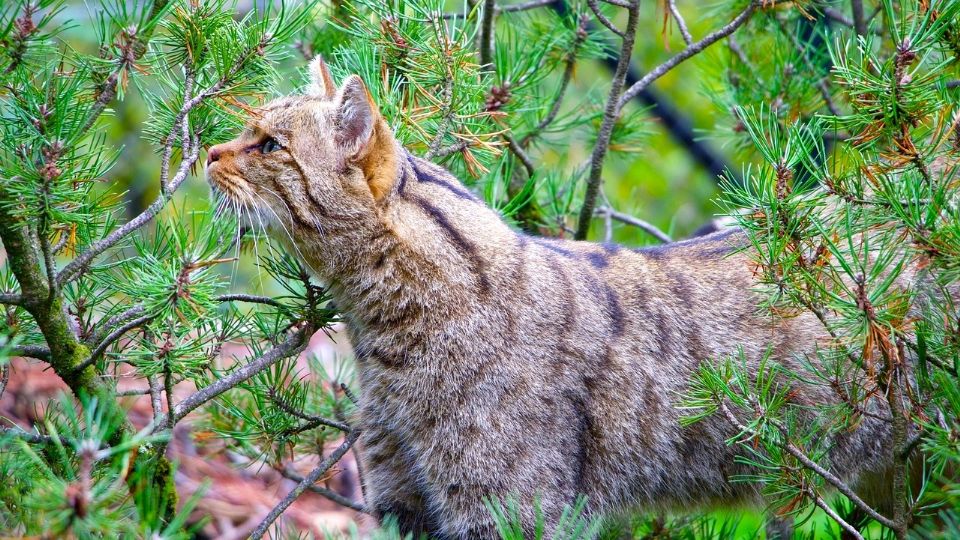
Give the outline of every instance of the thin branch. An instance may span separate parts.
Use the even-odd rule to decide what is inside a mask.
[[[51,352],[48,347],[39,345],[26,345],[24,346],[14,347],[11,351],[11,356],[29,357],[45,361],[49,361],[51,358]]]
[[[531,140],[545,130],[556,118],[559,113],[564,97],[572,78],[577,59],[576,54],[588,36],[587,25],[589,21],[584,15],[579,22],[576,34],[569,50],[566,54],[564,61],[565,65],[557,93],[548,112],[532,131],[526,134],[519,143],[521,148],[526,148]]]
[[[863,4],[862,0],[851,0],[851,4],[853,19],[853,26],[857,34],[863,36],[867,34],[867,29]]]
[[[441,95],[442,104],[441,109],[441,119],[434,137],[428,145],[428,150],[423,157],[426,159],[433,159],[440,150],[442,141],[448,130],[454,113],[452,106],[453,86],[453,74],[450,68],[450,60],[448,56],[447,63],[446,77]]]
[[[108,334],[116,325],[121,324],[141,316],[145,313],[145,309],[143,305],[138,304],[98,324],[96,330],[86,341],[87,346],[94,346],[99,343],[103,342]]]
[[[15,305],[21,305],[24,301],[22,296],[20,294],[10,293],[0,293],[0,304]]]
[[[759,4],[759,0],[752,0],[744,10],[728,24],[701,39],[661,64],[648,73],[623,93],[617,106],[618,115],[625,105],[635,96],[653,82],[681,63],[700,52],[717,41],[732,34],[750,19]]]
[[[98,344],[85,361],[77,365],[74,369],[79,372],[94,364],[104,353],[108,347],[119,339],[127,332],[148,322],[153,319],[153,315],[145,315],[126,323],[112,332]]]
[[[249,379],[268,367],[281,360],[299,353],[307,346],[308,328],[300,328],[291,334],[282,342],[256,359],[237,369],[228,375],[218,379],[214,382],[189,396],[175,406],[173,418],[178,421],[191,412],[205,403]],[[153,431],[161,431],[170,427],[164,420]]]
[[[626,38],[626,33],[618,28],[601,12],[596,0],[587,0],[587,4],[599,22],[608,29],[617,35],[623,38]]]
[[[281,302],[269,297],[244,294],[226,294],[215,297],[218,302],[232,302],[236,301],[243,302],[256,303],[274,306],[274,307],[283,308],[284,306]]]
[[[505,132],[504,137],[508,143],[508,147],[512,153],[516,156],[523,165],[529,177],[533,177],[535,173],[536,168],[530,157],[526,153],[521,146],[509,132]]]
[[[334,491],[315,484],[310,484],[307,489],[324,497],[342,506],[364,514],[370,514],[369,510],[363,505],[347,498]],[[278,470],[283,476],[296,482],[304,482],[304,477],[298,474],[288,466]]]
[[[827,515],[841,526],[845,530],[850,533],[855,540],[865,540],[858,530],[847,522],[836,513],[813,489],[808,487],[805,494],[812,499],[813,503],[824,511]]]
[[[276,404],[278,408],[290,415],[306,421],[310,427],[302,428],[297,428],[298,432],[305,431],[322,425],[334,428],[344,432],[350,432],[354,429],[345,423],[340,422],[317,415],[311,415],[299,410],[287,403],[279,396],[274,388],[269,388],[268,393],[271,400]]]
[[[439,148],[433,156],[433,159],[440,159],[448,156],[452,154],[460,152],[469,147],[474,143],[471,141],[464,140],[444,147]]]
[[[123,390],[117,391],[116,396],[120,397],[124,397],[139,396],[146,395],[150,393],[150,388],[140,388],[138,389],[133,389]]]
[[[848,17],[843,13],[838,10],[828,7],[823,8],[823,12],[828,18],[845,26],[852,28],[855,26],[853,20]]]
[[[532,0],[524,3],[505,6],[497,6],[495,11],[504,13],[525,11],[542,7],[548,6],[554,3],[557,0]]]
[[[799,40],[795,33],[786,28],[783,22],[778,19],[778,25],[783,34],[787,36],[800,54],[807,68],[816,75],[817,71],[808,54],[809,46],[804,46]],[[834,104],[826,77],[820,76],[817,80],[816,85],[827,107],[834,116],[842,116],[841,112]]]
[[[613,131],[619,112],[618,100],[623,89],[633,50],[639,16],[639,0],[629,10],[625,36],[623,40],[617,64],[606,103],[602,122],[591,157],[590,166],[590,174],[587,185],[584,201],[581,210],[575,235],[575,239],[581,240],[585,239],[593,216],[602,177],[603,161],[608,151]]]
[[[682,16],[676,6],[675,0],[668,0],[667,4],[670,11],[676,22],[685,43],[688,46],[692,45],[693,39]]]
[[[872,518],[885,526],[894,529],[896,523],[880,514],[866,503],[848,486],[831,472],[825,469],[805,455],[802,451],[787,440],[787,432],[784,427],[773,419],[768,418],[768,422],[776,427],[784,437],[782,441],[772,441],[792,455],[806,467],[823,478],[851,501],[855,505],[865,512]],[[744,433],[750,434],[754,437],[761,438],[760,434],[739,422],[736,417],[721,399],[718,403],[719,409],[730,423]]]
[[[62,286],[78,278],[94,259],[118,243],[127,236],[144,226],[163,209],[172,194],[187,177],[192,167],[199,155],[200,145],[196,144],[188,158],[182,162],[174,178],[170,181],[167,193],[161,193],[147,209],[124,225],[110,233],[107,237],[90,245],[88,249],[68,264],[59,274],[57,281]]]
[[[479,53],[479,62],[481,67],[486,67],[492,64],[493,60],[494,39],[496,11],[496,4],[495,0],[484,0],[481,17],[480,30],[478,37]]]
[[[270,527],[289,506],[306,490],[317,482],[334,464],[340,460],[359,438],[360,431],[356,430],[347,434],[343,443],[328,456],[274,507],[252,533],[250,538],[257,540],[262,538]]]
[[[156,375],[150,375],[147,378],[151,400],[151,407],[153,414],[153,421],[158,422],[162,417],[162,396],[160,383]],[[172,406],[170,403],[168,406]]]
[[[0,397],[1,399],[6,388],[9,381],[10,373],[10,364],[5,364],[2,366],[0,366]]]
[[[355,405],[359,405],[359,400],[352,391],[345,383],[341,383],[340,386],[341,389],[349,400]]]
[[[44,444],[51,443],[55,440],[52,437],[30,432],[23,429],[18,426],[8,427],[0,426],[0,438],[10,436],[18,438],[30,443],[39,444]]]
[[[614,210],[608,207],[601,207],[596,210],[597,215],[606,217],[641,229],[664,243],[669,243],[673,241],[671,237],[652,224],[636,217]]]
[[[168,181],[169,171],[169,159],[165,159],[160,175],[160,185],[161,193],[147,209],[123,226],[115,230],[105,238],[92,244],[87,250],[72,261],[61,271],[57,278],[58,285],[62,286],[77,278],[92,262],[95,258],[150,221],[166,204],[178,187],[188,176],[199,155],[200,149],[199,141],[195,135],[191,141],[183,141],[184,148],[190,148],[190,152],[184,156],[173,178]],[[166,158],[168,148],[172,145],[176,133],[191,110],[207,99],[220,94],[251,56],[258,53],[261,43],[256,47],[249,49],[236,60],[230,70],[210,87],[188,100],[185,95],[184,103],[174,120],[173,126],[165,142],[164,154]]]

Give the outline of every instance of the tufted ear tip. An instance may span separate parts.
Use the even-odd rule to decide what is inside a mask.
[[[317,55],[309,64],[310,81],[305,94],[325,99],[330,99],[335,96],[337,89],[327,65],[321,55]]]

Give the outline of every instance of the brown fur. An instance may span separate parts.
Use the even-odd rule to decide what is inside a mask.
[[[271,223],[272,229],[328,285],[345,318],[358,363],[368,504],[379,515],[396,514],[403,528],[450,538],[489,538],[495,535],[484,497],[519,497],[525,526],[533,527],[533,499],[537,496],[550,526],[579,493],[589,496],[588,512],[613,512],[633,507],[658,508],[759,501],[755,485],[730,482],[731,476],[748,471],[734,461],[736,449],[724,443],[735,431],[719,416],[681,429],[676,401],[700,363],[743,349],[753,368],[769,347],[778,362],[794,370],[825,334],[815,317],[774,319],[758,311],[749,256],[738,252],[744,237],[730,230],[653,249],[632,250],[624,247],[530,237],[513,230],[446,171],[401,149],[356,76],[334,93],[322,62],[317,62],[311,94],[269,103],[256,125],[231,143],[217,147],[208,175],[215,186]],[[837,437],[829,455],[831,468],[848,481],[883,469],[889,461],[886,426],[868,418],[856,430]],[[825,404],[835,398],[827,387],[798,386],[798,401]],[[256,149],[270,135],[285,148],[265,155]]]

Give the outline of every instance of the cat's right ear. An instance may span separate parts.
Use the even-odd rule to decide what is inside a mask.
[[[327,100],[331,99],[336,95],[337,89],[328,67],[324,61],[321,55],[317,55],[311,62],[309,66],[310,82],[306,90],[307,95]]]

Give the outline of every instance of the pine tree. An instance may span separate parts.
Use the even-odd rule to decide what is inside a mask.
[[[24,356],[49,367],[72,391],[44,407],[43,422],[28,430],[2,423],[0,442],[0,529],[18,535],[189,538],[199,525],[188,520],[201,494],[180,501],[167,448],[173,427],[188,417],[252,465],[272,467],[299,484],[258,526],[254,538],[277,531],[283,511],[308,488],[362,513],[364,506],[317,485],[360,436],[350,419],[357,401],[349,358],[330,369],[315,358],[302,373],[295,362],[314,332],[329,331],[339,317],[324,288],[296,258],[273,247],[255,217],[217,203],[185,202],[182,188],[198,171],[205,148],[232,138],[259,104],[294,87],[307,60],[322,53],[338,78],[359,73],[400,141],[411,151],[448,167],[514,225],[534,234],[610,240],[615,234],[638,242],[669,242],[672,236],[622,209],[638,206],[604,188],[617,168],[611,157],[645,151],[652,113],[634,104],[656,80],[693,58],[713,54],[699,82],[724,119],[709,134],[732,147],[743,166],[726,171],[720,205],[748,235],[767,309],[784,318],[813,312],[831,337],[804,373],[790,373],[770,359],[760,373],[745,373],[740,357],[706,359],[683,402],[689,424],[717,414],[730,422],[730,444],[741,446],[758,473],[735,481],[760,483],[778,515],[827,525],[828,534],[846,538],[960,535],[957,486],[949,475],[960,458],[959,309],[950,293],[960,273],[960,227],[956,167],[960,143],[960,0],[803,1],[731,0],[711,4],[702,35],[688,27],[682,13],[704,8],[692,2],[621,0],[550,1],[308,0],[249,8],[229,0],[98,0],[82,16],[68,0],[17,0],[0,7],[0,235],[5,253],[0,271],[0,396],[10,374],[9,357]],[[889,408],[896,465],[890,480],[891,508],[873,508],[831,473],[823,442],[876,414],[878,402]],[[727,538],[745,531],[723,515],[694,512],[587,521],[580,500],[559,529],[561,538],[623,537]],[[138,132],[159,158],[156,198],[139,213],[127,217],[113,165],[129,150],[111,141],[112,109],[140,99],[148,112]],[[821,382],[835,391],[841,405],[814,411],[818,422],[790,399],[790,379]],[[152,404],[153,420],[140,430],[127,420],[116,385],[131,372]],[[631,75],[635,49],[657,32],[675,48],[642,76]],[[513,501],[490,501],[490,510],[503,538],[522,538]],[[258,279],[250,286],[230,282],[240,258],[255,260]],[[73,24],[92,29],[92,46],[76,47],[64,35]],[[288,465],[302,456],[317,456],[317,467],[302,477]],[[581,72],[605,75],[587,90],[573,86]],[[178,401],[172,388],[185,381],[197,391]],[[224,345],[249,351],[234,359],[221,358]],[[399,537],[388,521],[378,537]],[[705,151],[701,141],[687,141],[694,153]],[[904,282],[915,267],[921,278]]]

